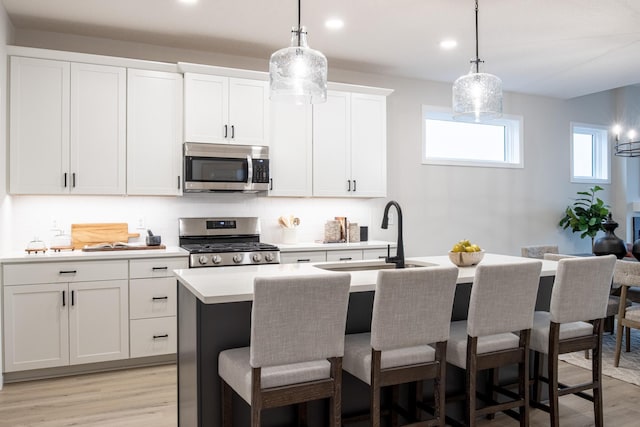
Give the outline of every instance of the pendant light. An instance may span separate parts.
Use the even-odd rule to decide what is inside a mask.
[[[475,0],[475,22],[476,58],[470,61],[472,65],[469,73],[458,78],[453,85],[452,95],[454,116],[463,118],[464,117],[472,118],[477,122],[497,118],[502,116],[502,100],[503,96],[501,79],[494,75],[486,73],[479,73],[479,64],[484,62],[479,58],[478,37],[478,0]]]
[[[305,27],[301,26],[300,19],[301,15],[300,0],[298,0],[298,26],[293,28],[291,34],[291,46],[272,53],[269,64],[270,84],[270,99],[277,101],[292,102],[298,104],[312,104],[326,102],[327,90],[327,59],[322,53],[309,47],[307,41],[307,33]]]

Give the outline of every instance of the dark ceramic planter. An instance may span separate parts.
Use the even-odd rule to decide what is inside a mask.
[[[612,215],[610,212],[608,218],[603,224],[606,234],[602,237],[595,240],[593,247],[593,253],[598,256],[613,254],[619,259],[624,258],[627,253],[627,247],[623,240],[619,238],[615,235],[614,230],[618,227],[618,223],[612,219]],[[640,257],[640,239],[637,241],[638,245],[638,254]]]

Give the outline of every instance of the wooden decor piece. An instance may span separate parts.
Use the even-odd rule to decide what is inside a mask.
[[[139,233],[128,233],[128,223],[86,223],[84,224],[72,224],[71,228],[72,244],[74,248],[81,249],[88,245],[90,246],[103,243],[124,242],[128,242],[128,238],[139,237]]]

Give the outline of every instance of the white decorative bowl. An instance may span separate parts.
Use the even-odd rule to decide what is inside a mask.
[[[477,252],[455,252],[449,251],[448,255],[451,262],[457,266],[462,267],[475,265],[479,263],[483,259],[485,251],[482,250]]]

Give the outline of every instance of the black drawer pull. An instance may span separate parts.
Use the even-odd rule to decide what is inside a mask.
[[[165,266],[166,267],[152,267],[152,271],[166,270],[169,268]]]
[[[63,270],[58,272],[60,273],[58,274],[76,274],[77,272],[77,270]]]
[[[312,261],[308,258],[304,259],[297,259],[297,262],[308,262]]]
[[[227,138],[228,136],[228,125],[224,125],[224,138]]]
[[[163,296],[165,297],[152,297],[153,302],[154,301],[163,300],[168,300],[168,296]]]
[[[73,289],[71,292],[71,305],[74,306],[75,304],[75,292]]]
[[[66,305],[66,291],[63,290],[62,293],[62,306],[65,307]]]
[[[156,340],[154,339],[168,338],[168,334],[164,334],[162,335],[153,335],[153,339]]]
[[[340,257],[339,260],[342,261],[348,261],[352,260],[352,257]]]

